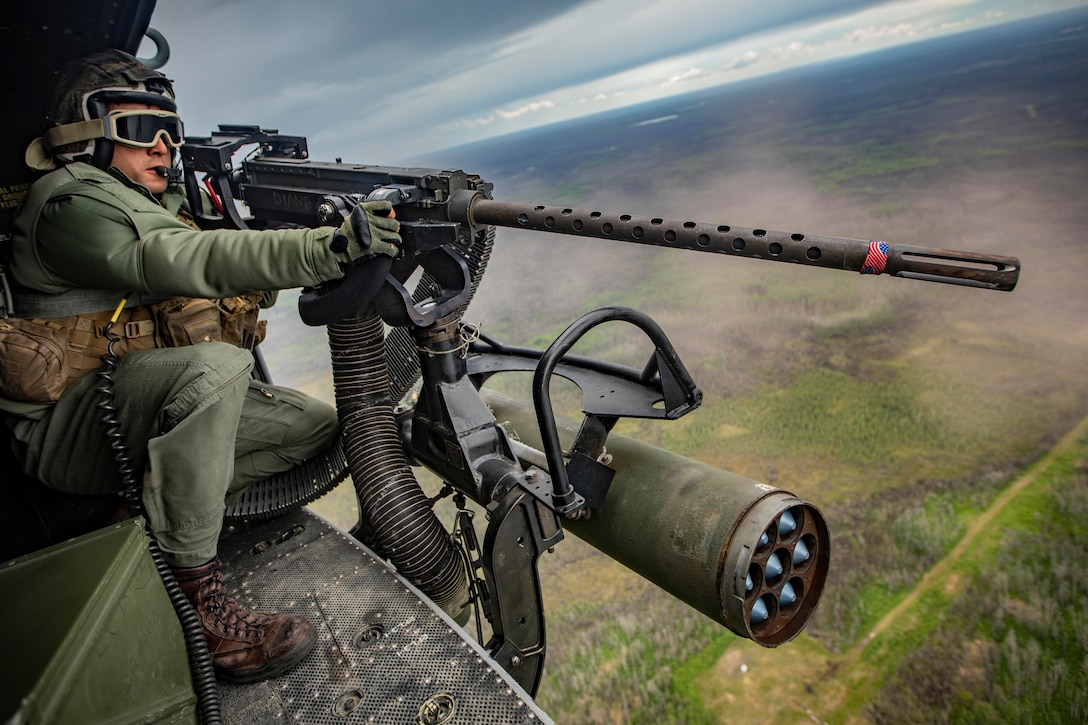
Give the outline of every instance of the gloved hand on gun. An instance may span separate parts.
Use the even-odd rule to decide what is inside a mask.
[[[346,252],[353,263],[367,260],[380,254],[396,257],[399,253],[402,240],[398,233],[400,226],[395,217],[395,211],[391,203],[385,200],[375,200],[361,202],[344,221],[339,230],[334,234],[330,246],[334,252]]]

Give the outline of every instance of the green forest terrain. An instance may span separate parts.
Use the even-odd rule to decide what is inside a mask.
[[[1023,83],[987,84],[969,68],[951,66],[910,93],[875,90],[829,112],[806,87],[779,88],[767,103],[651,145],[603,147],[576,157],[565,168],[504,167],[497,181],[496,198],[918,245],[1017,256],[1023,261],[1022,281],[1012,294],[607,242],[500,231],[493,259],[467,318],[503,342],[544,347],[580,314],[604,304],[623,304],[646,311],[664,328],[706,396],[700,409],[676,422],[623,421],[620,432],[795,493],[821,508],[832,532],[831,574],[814,622],[796,641],[768,650],[735,636],[571,536],[541,561],[549,646],[539,704],[560,723],[877,722],[1082,722],[1088,719],[1088,425],[1088,253],[1084,191],[1088,186],[1088,135],[1052,102],[1057,89]],[[290,299],[272,320],[267,352],[276,378],[331,400],[328,364],[319,353],[323,333],[291,322]],[[606,329],[581,341],[575,351],[640,366],[649,350],[621,330]],[[349,488],[313,505],[333,520],[354,516]]]

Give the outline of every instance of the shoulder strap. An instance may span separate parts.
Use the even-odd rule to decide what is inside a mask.
[[[6,318],[14,314],[14,303],[12,295],[12,288],[5,265],[0,264],[0,319]]]

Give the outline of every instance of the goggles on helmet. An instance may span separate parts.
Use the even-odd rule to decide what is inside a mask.
[[[179,147],[184,143],[183,124],[177,113],[161,110],[138,109],[110,111],[105,118],[105,138],[127,146],[143,148],[153,148],[161,136],[166,145],[173,148]]]

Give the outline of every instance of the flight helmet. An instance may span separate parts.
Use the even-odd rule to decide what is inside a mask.
[[[86,161],[104,170],[111,164],[114,143],[151,148],[161,136],[172,150],[183,142],[182,124],[178,116],[171,80],[121,50],[106,49],[69,62],[61,69],[47,119],[47,129],[41,142],[51,159],[59,162]],[[156,110],[140,111],[108,111],[113,103],[136,103],[154,106]],[[32,160],[28,151],[28,164]]]

